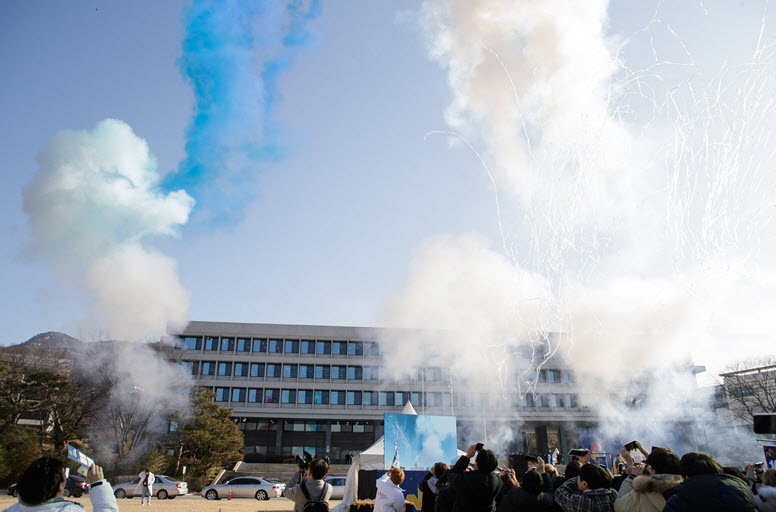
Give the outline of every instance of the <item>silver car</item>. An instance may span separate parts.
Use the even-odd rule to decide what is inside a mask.
[[[331,499],[341,499],[344,497],[344,493],[346,481],[346,476],[330,476],[325,478],[324,477],[324,481],[332,486],[332,490]]]
[[[285,485],[276,479],[255,477],[251,476],[243,476],[233,478],[224,484],[212,485],[204,487],[201,492],[202,497],[212,500],[228,498],[231,490],[231,498],[254,498],[258,500],[266,500],[270,498],[278,497],[282,496]]]
[[[187,483],[164,475],[155,475],[153,487],[154,495],[159,499],[172,499],[180,495],[184,495],[188,493]],[[113,486],[114,492],[114,496],[119,499],[124,498],[129,498],[142,495],[138,492],[140,477],[131,482],[119,484]]]

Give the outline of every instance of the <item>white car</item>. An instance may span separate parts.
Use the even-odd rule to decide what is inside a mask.
[[[187,483],[164,475],[155,475],[155,480],[153,486],[154,495],[159,499],[172,499],[180,495],[184,495],[188,493]],[[135,497],[142,495],[137,492],[140,477],[131,482],[119,484],[113,486],[114,492],[114,496],[118,499]]]
[[[212,485],[204,487],[201,492],[202,497],[211,500],[215,500],[229,497],[230,490],[232,498],[254,498],[258,500],[266,500],[270,498],[278,497],[282,496],[285,485],[278,480],[269,478],[264,478],[249,476],[242,476],[233,478],[224,484]]]
[[[346,481],[346,476],[330,476],[325,478],[324,477],[324,481],[332,486],[332,490],[331,499],[340,499],[340,500],[344,497],[344,493]]]

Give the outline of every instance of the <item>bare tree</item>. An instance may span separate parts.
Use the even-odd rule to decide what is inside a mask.
[[[725,373],[719,374],[722,379],[721,386],[727,399],[729,411],[748,424],[752,424],[752,414],[767,413],[776,413],[776,357],[763,357],[755,359],[740,361],[730,366]]]

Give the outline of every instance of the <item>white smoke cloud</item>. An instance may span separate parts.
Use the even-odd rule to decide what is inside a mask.
[[[136,136],[127,124],[119,120],[107,119],[99,122],[92,131],[65,131],[58,133],[38,155],[40,170],[24,192],[24,209],[29,217],[36,250],[50,260],[59,271],[91,294],[96,302],[92,323],[106,329],[116,338],[137,339],[167,331],[168,326],[181,328],[187,321],[189,295],[178,279],[175,261],[142,244],[152,236],[175,236],[179,227],[187,222],[194,200],[181,190],[165,193],[158,189],[159,179],[154,158],[145,141]]]
[[[431,53],[446,72],[452,100],[445,114],[449,128],[479,153],[493,180],[499,200],[505,251],[497,254],[484,242],[471,239],[437,239],[421,249],[402,290],[386,304],[384,319],[387,325],[442,330],[405,337],[423,362],[446,361],[463,378],[481,376],[486,362],[491,384],[525,391],[507,377],[509,364],[522,364],[505,346],[518,341],[533,341],[542,356],[557,351],[578,375],[587,402],[610,420],[612,429],[627,428],[617,385],[637,377],[647,389],[638,421],[644,429],[687,414],[698,403],[684,393],[694,390],[689,357],[715,370],[748,354],[767,351],[767,338],[776,326],[768,312],[775,308],[772,202],[776,181],[767,169],[773,162],[772,96],[776,87],[776,60],[771,46],[758,49],[754,62],[704,82],[689,65],[687,49],[681,44],[677,70],[660,62],[644,73],[627,68],[627,47],[606,34],[608,2],[448,0],[423,3],[421,20]],[[401,340],[390,340],[398,355],[415,353]],[[686,74],[664,81],[663,72]],[[545,337],[552,332],[562,333],[555,343]],[[396,364],[414,364],[404,356]]]

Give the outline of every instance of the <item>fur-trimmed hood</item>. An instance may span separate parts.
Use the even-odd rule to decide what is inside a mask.
[[[680,475],[664,474],[657,474],[650,476],[643,475],[635,478],[632,483],[634,492],[641,493],[661,493],[683,482]]]

